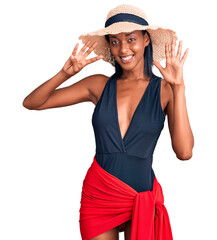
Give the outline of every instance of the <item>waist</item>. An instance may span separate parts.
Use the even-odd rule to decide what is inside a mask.
[[[153,156],[152,156],[145,158],[140,158],[135,156],[131,156],[124,153],[118,152],[114,153],[97,153],[95,154],[95,158],[97,162],[103,169],[111,174],[129,185],[133,188],[138,192],[146,191],[148,190],[152,190],[155,176],[154,172],[152,168],[152,164]]]
[[[83,183],[81,199],[80,216],[79,222],[80,223],[82,239],[87,240],[92,238],[129,220],[132,219],[131,234],[131,239],[154,239],[158,240],[162,239],[173,240],[169,217],[166,207],[164,205],[164,198],[161,186],[155,177],[152,191],[146,191],[139,193],[134,190],[105,171],[99,166],[94,156],[93,162],[88,170]]]

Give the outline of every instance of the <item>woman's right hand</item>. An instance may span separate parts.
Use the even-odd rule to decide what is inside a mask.
[[[72,76],[79,72],[82,68],[89,64],[101,59],[102,59],[103,56],[101,55],[88,59],[85,58],[95,49],[95,48],[98,43],[96,42],[90,46],[91,42],[90,39],[81,49],[77,55],[77,51],[79,44],[79,43],[76,44],[72,53],[69,58],[64,65],[62,69],[67,75]],[[87,48],[88,46],[89,48],[85,53],[85,51]]]

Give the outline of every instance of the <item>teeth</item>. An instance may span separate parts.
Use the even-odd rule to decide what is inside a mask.
[[[132,58],[134,56],[132,55],[125,57],[120,57],[124,60],[128,60]]]

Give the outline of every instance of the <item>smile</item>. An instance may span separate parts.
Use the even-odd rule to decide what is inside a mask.
[[[124,63],[126,63],[131,62],[134,56],[134,54],[130,55],[123,57],[120,56],[121,61]]]

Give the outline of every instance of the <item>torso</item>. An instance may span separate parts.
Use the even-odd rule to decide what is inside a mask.
[[[97,162],[103,169],[130,186],[138,192],[152,190],[155,176],[152,166],[154,150],[165,123],[165,114],[161,105],[161,99],[160,94],[162,82],[161,78],[157,76],[153,76],[150,80],[146,79],[135,80],[131,78],[126,81],[114,74],[110,78],[98,75],[91,78],[88,86],[89,92],[89,100],[95,104],[94,110],[92,116],[92,124],[94,132],[96,146],[95,151],[95,157]]]
[[[118,79],[117,84],[117,103],[119,122],[120,127],[122,136],[125,134],[128,128],[132,118],[134,112],[149,82],[143,79],[141,79],[134,81],[127,81],[120,79]],[[94,87],[91,98],[94,105],[96,105],[102,93],[106,83],[110,77],[104,76],[97,83]],[[161,92],[160,96],[161,100],[161,105],[163,110],[165,114],[167,114],[166,109],[166,107],[169,101],[169,97],[167,85],[168,83],[163,79],[162,78],[161,88]]]

